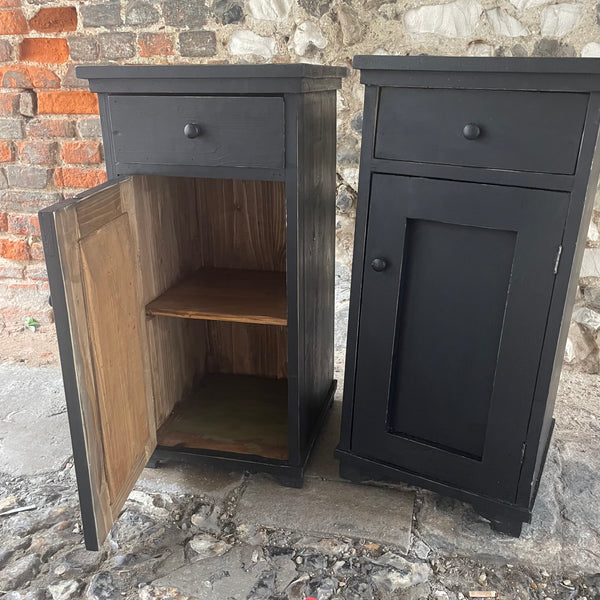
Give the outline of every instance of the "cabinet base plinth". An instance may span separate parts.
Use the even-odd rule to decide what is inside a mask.
[[[515,537],[519,537],[523,523],[530,522],[534,497],[529,507],[511,504],[483,496],[444,484],[390,465],[355,455],[350,451],[338,447],[335,452],[335,456],[340,462],[340,476],[356,483],[381,480],[393,482],[400,482],[421,487],[471,504],[476,512],[490,521],[491,527],[496,531]]]

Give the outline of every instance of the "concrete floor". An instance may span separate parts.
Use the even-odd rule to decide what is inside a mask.
[[[499,562],[522,563],[555,570],[559,567],[589,573],[600,572],[600,480],[596,475],[600,470],[600,376],[565,372],[563,376],[557,407],[557,426],[531,524],[525,526],[521,538],[513,539],[491,531],[488,524],[467,505],[429,492],[401,486],[355,485],[340,480],[332,453],[339,435],[340,403],[335,403],[308,470],[304,488],[300,490],[280,487],[267,477],[258,475],[248,477],[235,519],[249,531],[264,526],[297,531],[301,533],[367,539],[393,545],[404,551],[416,544],[425,544],[434,551]],[[13,476],[58,472],[70,460],[71,452],[60,370],[52,368],[0,364],[0,472]],[[223,497],[243,479],[243,473],[211,467],[167,464],[157,469],[146,469],[136,486],[137,490]]]

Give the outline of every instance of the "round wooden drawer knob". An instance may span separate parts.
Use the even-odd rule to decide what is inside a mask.
[[[463,134],[466,139],[470,140],[474,140],[480,137],[481,133],[481,130],[479,126],[473,123],[469,123],[464,126],[463,130]]]
[[[201,132],[199,127],[197,124],[193,123],[187,123],[184,128],[184,134],[187,138],[191,139],[195,138],[199,136]]]
[[[387,268],[387,263],[384,259],[380,258],[376,258],[371,262],[371,266],[374,271],[379,272],[383,271]]]

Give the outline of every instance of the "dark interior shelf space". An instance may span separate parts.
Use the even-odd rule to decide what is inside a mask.
[[[173,286],[146,306],[146,315],[159,315],[182,318],[277,325],[287,325],[286,272],[237,269],[202,268]]]
[[[288,392],[287,379],[223,374],[211,374],[204,377],[186,400],[177,404],[170,416],[158,431],[157,440],[160,447],[200,449],[251,455],[280,460],[288,459],[287,428],[287,400]]]

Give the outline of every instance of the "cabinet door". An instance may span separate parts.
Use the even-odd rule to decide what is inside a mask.
[[[134,484],[157,444],[146,348],[144,310],[141,300],[138,258],[125,201],[131,181],[119,183],[110,183],[39,212],[57,329],[86,544],[89,549],[96,549],[103,542]]]
[[[376,174],[372,181],[362,294],[352,439],[352,451],[456,487],[507,501],[514,500],[553,285],[555,266],[570,198],[566,193]]]

